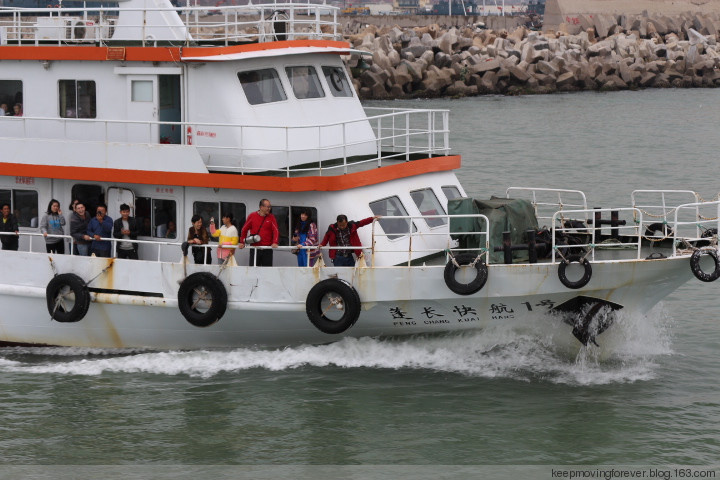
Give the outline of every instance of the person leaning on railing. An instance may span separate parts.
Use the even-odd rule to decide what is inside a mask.
[[[2,205],[2,222],[0,222],[0,232],[7,233],[15,233],[15,235],[0,235],[0,240],[3,250],[11,250],[18,251],[18,237],[19,231],[17,219],[14,215],[10,213],[11,209],[10,204],[6,203]]]
[[[229,245],[231,246],[238,245],[239,239],[237,228],[232,224],[233,216],[232,212],[225,212],[221,218],[223,224],[220,228],[216,230],[214,218],[210,218],[210,233],[212,237],[219,237],[218,241],[219,245],[217,252],[218,263],[223,264],[226,258],[234,254],[235,249],[227,248],[221,248],[222,245]]]
[[[329,226],[320,246],[343,247],[355,247],[357,248],[337,249],[330,249],[329,254],[334,266],[355,266],[355,260],[353,257],[353,250],[358,259],[362,257],[363,253],[361,247],[362,247],[357,231],[361,227],[370,224],[375,219],[382,218],[379,214],[359,221],[348,221],[347,216],[343,214],[337,216],[337,222]]]
[[[76,201],[74,204],[73,211],[70,216],[70,234],[74,241],[74,245],[75,249],[74,253],[83,256],[90,256],[90,247],[92,239],[87,233],[89,223],[91,219],[90,215],[86,210],[85,204],[81,201]]]
[[[102,238],[112,238],[113,222],[112,218],[106,215],[107,207],[105,204],[99,204],[97,208],[95,217],[91,219],[88,225],[87,233],[93,240],[91,246],[91,253],[98,257],[110,258],[111,248],[111,242]]]

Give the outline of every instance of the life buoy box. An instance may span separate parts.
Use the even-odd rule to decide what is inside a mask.
[[[343,279],[331,278],[322,281],[313,286],[306,299],[306,312],[309,319],[320,331],[329,334],[338,334],[344,332],[355,324],[359,317],[361,309],[361,303],[358,293],[352,285]]]
[[[181,313],[190,324],[199,327],[207,327],[219,321],[225,313],[227,306],[227,292],[222,282],[213,274],[206,272],[198,272],[190,275],[182,281],[178,291],[178,305]]]
[[[48,311],[52,319],[64,323],[71,323],[81,321],[85,316],[89,308],[90,300],[90,295],[86,283],[77,275],[70,273],[56,275],[48,284],[46,288],[46,298]]]
[[[717,252],[713,247],[709,249],[699,249],[694,251],[690,259],[690,265],[692,272],[695,276],[695,277],[704,282],[712,282],[720,278],[720,261]],[[712,273],[705,273],[700,265],[700,260],[704,253],[711,256],[714,262],[714,269]]]
[[[570,255],[559,264],[558,271],[558,277],[562,284],[571,289],[578,289],[584,287],[590,280],[592,276],[592,268],[590,263],[583,255]],[[575,281],[569,280],[566,275],[566,270],[569,265],[575,262],[579,263],[584,269],[584,274],[579,280]]]
[[[461,253],[448,261],[444,270],[444,280],[449,289],[455,293],[461,295],[470,295],[475,293],[482,289],[486,282],[488,277],[488,266],[474,254],[468,253]],[[473,280],[467,283],[461,283],[456,278],[456,272],[463,266],[474,266],[476,274]]]

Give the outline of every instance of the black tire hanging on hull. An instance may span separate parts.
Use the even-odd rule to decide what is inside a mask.
[[[48,311],[52,319],[64,323],[71,323],[78,322],[84,318],[88,311],[90,302],[90,296],[87,285],[80,276],[70,273],[56,275],[49,283],[46,288],[46,298]],[[71,293],[74,297],[72,308],[68,308],[67,302]]]
[[[359,317],[361,309],[361,302],[358,294],[354,287],[346,281],[334,278],[321,281],[313,286],[306,299],[306,312],[309,319],[321,332],[329,334],[339,334],[344,332],[355,324]],[[343,310],[342,316],[337,321],[325,315],[333,307]],[[323,307],[323,301],[327,296],[329,303],[328,307]]]
[[[695,277],[704,282],[713,282],[719,278],[720,278],[720,261],[716,249],[708,249],[702,250],[698,249],[693,252],[690,259],[690,268]],[[700,260],[704,253],[705,253],[712,257],[714,264],[714,269],[712,273],[705,273],[700,265]]]
[[[570,255],[558,265],[558,275],[560,282],[568,288],[573,289],[578,289],[584,287],[590,280],[592,276],[592,268],[590,263],[587,259],[580,255]],[[583,277],[576,281],[569,280],[566,275],[566,269],[573,262],[579,263],[584,269]]]
[[[178,306],[182,314],[189,323],[198,327],[207,327],[219,321],[225,313],[227,306],[227,292],[222,282],[215,276],[207,272],[197,272],[184,279],[178,291]]]
[[[488,268],[486,264],[475,255],[470,253],[462,253],[454,257],[456,265],[451,258],[446,265],[444,271],[444,280],[448,288],[455,293],[459,295],[471,295],[481,290],[485,284],[488,278]],[[476,271],[476,275],[474,279],[467,283],[461,283],[454,277],[459,268],[457,265],[461,266],[470,266],[475,262],[474,267]]]

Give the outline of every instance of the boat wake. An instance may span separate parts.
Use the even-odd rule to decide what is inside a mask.
[[[582,347],[573,337],[568,326],[556,318],[539,316],[532,322],[519,325],[507,323],[484,330],[461,334],[377,339],[373,338],[347,339],[328,345],[306,345],[276,349],[241,348],[229,350],[181,351],[108,350],[71,348],[8,348],[0,353],[0,372],[94,376],[109,373],[145,373],[161,375],[182,375],[204,378],[256,369],[280,371],[314,368],[425,370],[482,378],[506,378],[520,381],[583,385],[625,383],[655,379],[659,357],[672,354],[670,328],[671,320],[660,305],[647,315],[627,318],[620,312],[612,328],[598,337],[599,346]]]

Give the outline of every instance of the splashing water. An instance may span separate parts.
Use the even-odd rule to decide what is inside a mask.
[[[601,347],[582,347],[572,336],[570,327],[556,318],[540,316],[522,325],[510,323],[494,326],[485,330],[453,335],[377,339],[373,338],[346,339],[327,345],[305,345],[280,349],[248,349],[189,351],[165,351],[111,350],[68,348],[13,348],[0,352],[0,372],[97,376],[106,373],[147,373],[161,375],[183,375],[206,378],[225,373],[234,373],[252,369],[275,371],[322,367],[427,370],[487,378],[508,378],[524,381],[543,381],[566,384],[594,384],[625,383],[652,379],[657,365],[655,358],[672,353],[669,329],[670,320],[660,305],[647,315],[626,316],[620,310],[612,327],[596,338]]]

